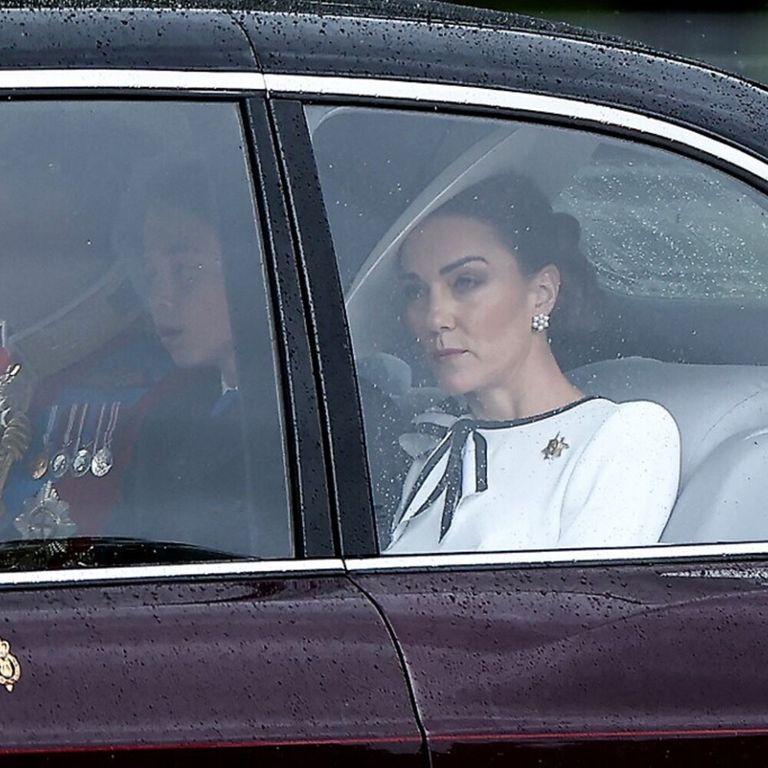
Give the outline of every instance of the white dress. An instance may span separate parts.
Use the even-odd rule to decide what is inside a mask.
[[[538,416],[506,422],[492,422],[432,413],[419,417],[420,431],[444,436],[437,445],[416,459],[408,474],[387,554],[530,550],[558,548],[637,546],[658,542],[676,498],[680,469],[680,436],[672,416],[659,404],[645,401],[618,403],[594,396]]]

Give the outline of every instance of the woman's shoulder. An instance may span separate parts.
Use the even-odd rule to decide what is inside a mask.
[[[622,402],[616,402],[602,398],[596,399],[606,404],[603,409],[605,417],[595,437],[626,440],[630,441],[639,439],[660,440],[679,443],[679,429],[671,413],[659,403],[647,400],[637,400]]]
[[[553,410],[530,417],[507,423],[511,427],[540,425],[545,429],[554,424],[566,428],[587,434],[597,432],[609,423],[614,427],[631,428],[634,424],[655,426],[661,429],[677,429],[674,420],[669,412],[661,405],[655,402],[642,400],[619,402],[597,395],[591,395],[572,402]]]
[[[673,416],[664,406],[657,402],[648,400],[635,400],[620,402],[606,400],[612,407],[612,418],[618,421],[631,422],[648,422],[669,426],[676,426]]]

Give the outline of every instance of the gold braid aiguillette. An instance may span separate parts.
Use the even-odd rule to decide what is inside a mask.
[[[23,408],[15,402],[12,393],[12,385],[21,371],[21,365],[17,363],[11,363],[0,377],[0,495],[4,487],[12,464],[24,456],[31,442],[31,427],[29,419]]]

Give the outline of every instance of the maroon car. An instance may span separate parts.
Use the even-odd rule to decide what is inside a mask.
[[[347,765],[458,766],[764,765],[768,739],[768,340],[768,91],[759,85],[630,43],[541,20],[427,2],[344,4],[278,1],[210,7],[35,6],[0,10],[0,322],[0,591],[0,753],[6,765]],[[549,336],[556,363],[584,396],[658,403],[674,418],[682,449],[659,470],[679,480],[676,498],[655,537],[614,544],[467,545],[404,552],[393,546],[413,482],[414,441],[439,432],[449,398],[405,331],[398,278],[404,241],[447,199],[501,173],[528,180],[555,214],[574,220],[595,281],[592,323]],[[631,478],[612,487],[612,515],[636,509],[640,490]],[[558,434],[542,446],[541,466],[557,468],[571,436]],[[613,464],[611,444],[596,472]]]

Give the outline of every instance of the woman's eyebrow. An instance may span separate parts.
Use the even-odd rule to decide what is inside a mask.
[[[439,272],[442,276],[470,262],[477,261],[481,261],[487,264],[487,260],[481,256],[469,255],[453,262],[440,268]]]

